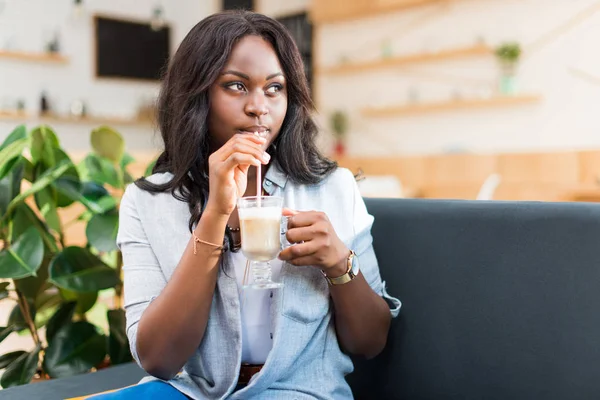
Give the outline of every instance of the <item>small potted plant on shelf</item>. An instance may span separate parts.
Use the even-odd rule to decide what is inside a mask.
[[[334,134],[335,140],[334,150],[334,154],[339,157],[345,155],[345,138],[348,128],[348,120],[347,115],[344,111],[339,110],[332,112],[331,119],[331,128]]]
[[[495,54],[500,66],[501,76],[500,74],[499,87],[500,93],[506,95],[513,95],[516,91],[516,72],[522,51],[519,43],[515,42],[506,42],[495,49]]]

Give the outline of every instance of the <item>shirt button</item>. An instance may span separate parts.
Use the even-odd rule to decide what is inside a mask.
[[[265,184],[267,186],[271,186],[271,182],[270,181],[266,181]]]

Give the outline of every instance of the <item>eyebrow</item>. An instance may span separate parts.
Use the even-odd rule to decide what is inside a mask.
[[[227,70],[222,73],[222,75],[226,75],[229,74],[237,76],[246,80],[250,80],[250,77],[247,75],[238,71],[232,70]],[[272,74],[271,74],[266,77],[266,81],[274,78],[278,76],[283,76],[283,72],[277,72]]]

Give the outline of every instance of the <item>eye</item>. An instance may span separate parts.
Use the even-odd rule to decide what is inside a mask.
[[[226,88],[236,91],[244,91],[245,89],[244,85],[240,82],[232,82],[225,85]]]
[[[266,92],[269,94],[275,94],[279,92],[283,89],[283,86],[279,84],[275,84],[267,88]]]

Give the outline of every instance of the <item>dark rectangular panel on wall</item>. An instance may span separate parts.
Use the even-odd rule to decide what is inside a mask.
[[[312,66],[313,29],[307,13],[302,13],[279,18],[276,19],[280,22],[287,28],[297,45],[301,54],[309,86],[312,91],[312,79],[313,75]]]
[[[95,16],[95,72],[97,77],[106,78],[122,78],[152,80],[159,80],[163,69],[166,65],[170,56],[170,29],[167,25],[158,30],[153,30],[149,23],[136,22],[126,20]]]
[[[222,3],[222,9],[225,10],[243,9],[245,10],[254,11],[254,4],[253,0],[223,0]]]

